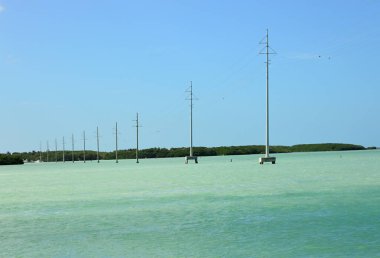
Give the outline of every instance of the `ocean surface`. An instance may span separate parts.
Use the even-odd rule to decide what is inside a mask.
[[[131,160],[122,160],[117,164],[113,161],[92,162],[27,164],[20,166],[0,166],[0,257],[380,257],[380,151],[365,151],[277,154],[277,164],[258,165],[259,155],[208,157],[201,157],[198,164],[184,165],[184,158],[140,160],[140,165]]]

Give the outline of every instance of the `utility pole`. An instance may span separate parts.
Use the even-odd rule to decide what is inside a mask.
[[[140,114],[136,113],[136,121],[135,119],[136,125],[135,124],[136,129],[136,163],[139,163],[139,136],[139,115]]]
[[[56,164],[58,161],[58,157],[57,144],[57,140],[55,137],[55,160]]]
[[[85,154],[86,150],[86,140],[85,131],[83,131],[83,158],[84,164],[86,162],[86,158]]]
[[[198,158],[195,156],[193,156],[193,96],[192,81],[190,81],[190,87],[188,91],[187,91],[189,94],[190,95],[188,100],[190,101],[190,155],[185,157],[185,162],[187,165],[188,161],[189,160],[193,160],[196,162],[194,163],[198,163]]]
[[[265,39],[260,42],[260,44],[264,44],[265,46],[262,51],[258,54],[265,54],[266,56],[266,108],[266,140],[265,157],[263,157],[259,158],[259,163],[262,164],[265,162],[270,162],[275,165],[276,159],[275,157],[270,157],[269,154],[269,62],[270,64],[269,55],[272,54],[276,54],[276,53],[269,45],[269,37],[268,28],[267,31]],[[264,48],[266,52],[263,52]]]
[[[116,157],[116,163],[118,163],[118,126],[116,121],[115,135],[116,139],[115,137],[116,143],[116,154],[115,159]]]
[[[190,156],[193,156],[193,99],[192,84],[192,80],[190,83]]]
[[[97,163],[99,163],[99,134],[98,125],[97,128]]]
[[[65,163],[65,140],[64,135],[62,139],[63,149],[63,154],[62,152],[63,156],[63,163]]]
[[[40,151],[39,155],[40,153],[39,157],[39,161],[42,162],[42,145],[40,140]]]
[[[49,162],[49,141],[47,141],[47,146],[46,159],[47,161],[45,162]]]
[[[72,140],[72,162],[74,163],[75,162],[74,153],[74,135],[73,133],[71,138]]]

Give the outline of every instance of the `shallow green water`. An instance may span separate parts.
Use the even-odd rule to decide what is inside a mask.
[[[380,151],[360,151],[355,152],[298,153],[277,155],[279,164],[258,165],[258,155],[201,158],[199,164],[184,164],[183,159],[141,160],[140,164],[123,160],[118,165],[111,161],[80,163],[27,164],[22,166],[0,166],[0,257],[306,257],[380,257]]]

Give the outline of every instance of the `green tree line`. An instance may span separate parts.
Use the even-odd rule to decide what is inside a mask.
[[[307,152],[324,151],[336,151],[359,150],[364,150],[365,148],[360,145],[333,143],[325,143],[321,144],[304,144],[289,146],[270,146],[270,152],[273,153]],[[259,145],[250,145],[246,146],[232,146],[210,147],[194,147],[193,151],[195,156],[210,156],[233,155],[264,154],[265,152],[265,146]],[[53,162],[57,161],[61,162],[63,159],[63,152],[59,151],[41,152],[34,151],[30,152],[17,152],[0,155],[0,165],[11,164],[22,164],[24,160],[29,161],[36,161],[40,160],[46,162]],[[189,154],[189,148],[181,147],[183,148],[152,148],[144,149],[139,151],[139,158],[155,158],[178,157],[183,157]],[[65,151],[65,161],[83,161],[84,159],[89,160],[97,160],[97,155],[96,151],[89,150],[84,153],[83,151]],[[136,149],[129,149],[127,150],[118,150],[118,159],[134,159],[136,156]],[[116,158],[116,152],[99,152],[99,159],[104,160],[111,160]]]
[[[11,165],[22,164],[24,163],[22,158],[18,155],[4,154],[0,154],[0,165]]]

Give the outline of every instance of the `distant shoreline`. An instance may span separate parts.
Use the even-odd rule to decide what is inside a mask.
[[[270,153],[282,153],[305,152],[334,151],[342,151],[359,150],[376,149],[376,147],[370,147],[366,148],[361,145],[338,143],[322,143],[318,144],[301,144],[290,146],[270,146]],[[34,151],[30,152],[17,152],[4,154],[0,154],[0,165],[22,164],[25,162],[54,162],[63,160],[63,152],[59,150],[56,154],[55,151],[43,152]],[[238,155],[261,154],[265,154],[265,146],[261,145],[249,145],[245,146],[231,146],[209,147],[194,147],[194,155],[199,156],[217,156]],[[139,158],[160,158],[183,157],[189,154],[189,147],[181,147],[179,148],[153,148],[143,149],[139,151]],[[74,153],[74,161],[84,161],[84,155],[83,150],[73,152],[69,150],[65,150],[65,161],[71,161]],[[136,154],[136,149],[129,149],[127,150],[119,150],[118,155],[119,159],[134,159]],[[111,160],[115,159],[116,151],[110,152],[99,152],[99,160]],[[97,152],[92,150],[86,150],[85,155],[87,161],[97,160]]]

